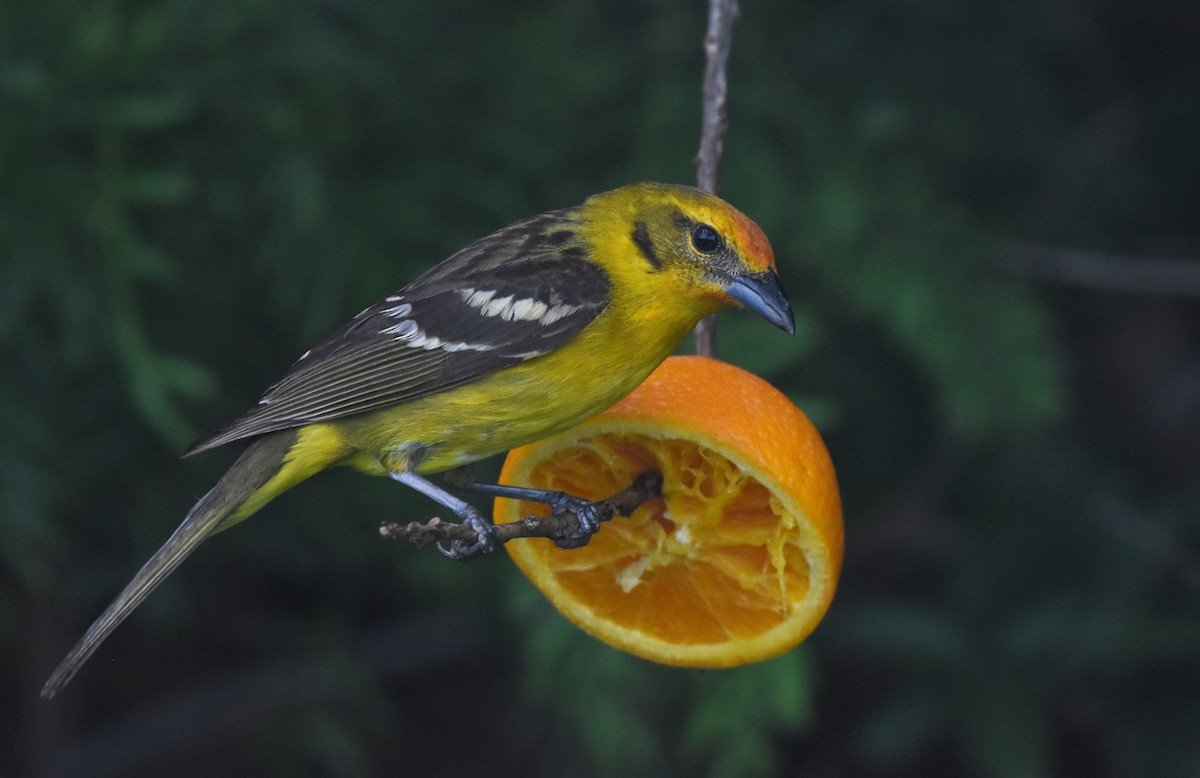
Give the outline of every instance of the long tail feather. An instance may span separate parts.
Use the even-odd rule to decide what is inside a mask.
[[[59,664],[42,689],[41,697],[51,698],[68,683],[97,648],[146,597],[207,538],[211,535],[279,471],[287,453],[296,439],[296,431],[287,431],[265,436],[254,442],[223,476],[216,486],[199,500],[172,535],[93,624]]]

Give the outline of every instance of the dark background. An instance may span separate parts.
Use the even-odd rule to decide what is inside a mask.
[[[798,316],[792,340],[737,312],[721,317],[721,353],[787,390],[825,432],[843,486],[848,550],[840,591],[826,620],[804,647],[766,664],[721,673],[663,669],[616,653],[565,624],[502,556],[465,566],[377,538],[379,521],[428,517],[434,506],[386,481],[338,471],[305,483],[235,531],[213,539],[140,609],[51,704],[35,696],[52,666],[235,456],[230,449],[179,462],[185,443],[240,413],[314,340],[468,241],[506,223],[638,179],[691,182],[698,135],[704,3],[580,2],[70,2],[10,0],[0,7],[0,702],[0,775],[427,775],[1186,776],[1200,774],[1200,7],[1183,0],[745,2],[735,34],[723,192],[770,235]]]

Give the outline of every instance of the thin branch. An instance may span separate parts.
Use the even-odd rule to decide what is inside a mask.
[[[502,544],[514,539],[540,537],[548,538],[561,545],[576,535],[580,528],[578,516],[574,512],[566,511],[546,516],[529,515],[518,521],[495,525],[495,541]],[[444,521],[436,517],[426,522],[413,522],[402,524],[388,522],[381,525],[380,533],[386,540],[407,539],[419,548],[435,542],[457,540],[471,542],[479,540],[477,534],[468,525]],[[594,503],[599,512],[601,521],[607,521],[617,516],[629,516],[637,507],[650,500],[662,496],[662,475],[653,471],[647,471],[638,476],[630,487],[602,501]]]
[[[706,63],[703,84],[703,102],[701,136],[696,162],[698,187],[708,192],[717,193],[719,189],[719,170],[727,127],[726,111],[727,93],[726,69],[731,47],[733,23],[738,13],[736,2],[732,0],[710,0],[707,35],[704,40]]]
[[[1081,250],[1058,248],[1012,240],[1001,249],[1000,260],[1004,269],[1016,275],[1036,280],[1122,293],[1179,297],[1200,297],[1200,259],[1108,254]]]
[[[696,158],[697,184],[700,189],[716,194],[719,190],[719,170],[727,127],[726,109],[727,93],[726,69],[732,42],[732,27],[738,12],[735,0],[710,0],[707,32],[704,41],[706,64],[703,82],[703,100],[701,138]],[[716,357],[715,317],[709,316],[700,322],[694,333],[697,354],[709,357]]]

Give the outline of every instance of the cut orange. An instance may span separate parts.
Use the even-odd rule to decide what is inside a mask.
[[[729,667],[774,657],[799,643],[814,629],[830,605],[841,568],[843,532],[840,500],[832,463],[817,430],[789,399],[765,381],[730,364],[700,357],[671,357],[623,402],[571,430],[510,452],[502,470],[502,483],[563,491],[596,501],[623,490],[644,470],[662,472],[664,497],[645,503],[631,515],[607,521],[584,548],[564,550],[541,538],[512,541],[505,546],[517,565],[569,621],[610,645],[659,663],[700,667]],[[500,523],[549,512],[545,505],[497,498],[494,519]]]

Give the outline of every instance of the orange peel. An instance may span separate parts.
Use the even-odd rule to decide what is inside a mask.
[[[561,434],[515,450],[508,455],[501,476],[502,482],[601,500],[627,487],[641,471],[656,470],[664,474],[663,497],[643,504],[631,515],[606,522],[585,548],[564,550],[543,539],[519,540],[505,546],[517,566],[569,621],[614,647],[662,664],[701,667],[729,667],[766,659],[792,648],[812,632],[831,604],[840,572],[844,542],[840,499],[831,458],[816,428],[784,394],[753,374],[711,358],[669,357],[634,393],[609,410]],[[495,522],[513,522],[528,514],[547,514],[547,506],[519,500],[496,499]]]

